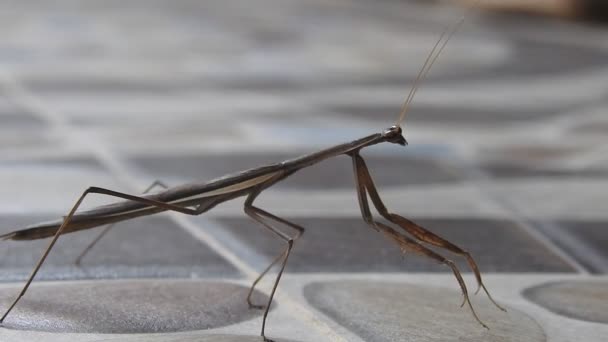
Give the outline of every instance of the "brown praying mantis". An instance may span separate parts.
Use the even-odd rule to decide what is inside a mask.
[[[454,262],[431,249],[427,245],[441,248],[465,258],[476,279],[478,286],[498,308],[504,311],[492,298],[484,284],[477,264],[467,251],[409,220],[388,210],[378,192],[366,163],[359,152],[366,147],[382,143],[390,143],[406,146],[407,142],[403,135],[401,125],[420,84],[426,77],[450,39],[464,20],[464,16],[451,28],[444,31],[425,60],[403,105],[396,124],[381,132],[282,162],[246,170],[203,183],[192,183],[166,189],[158,193],[138,196],[99,187],[90,187],[84,191],[64,218],[56,221],[37,224],[0,236],[0,240],[31,240],[52,237],[51,241],[33,270],[22,290],[0,319],[1,324],[24,295],[58,239],[63,234],[108,225],[83,252],[76,262],[102,237],[106,234],[115,223],[139,217],[167,211],[173,211],[189,215],[200,215],[222,203],[240,197],[245,197],[244,212],[263,227],[269,230],[285,243],[285,248],[255,280],[251,286],[246,300],[251,308],[264,309],[261,331],[261,335],[265,341],[271,341],[264,335],[268,312],[294,243],[306,230],[302,227],[256,206],[254,202],[260,193],[302,169],[340,155],[346,155],[351,158],[355,177],[355,185],[362,217],[367,224],[393,241],[403,250],[425,256],[449,267],[456,278],[464,298],[461,306],[468,304],[473,316],[484,327],[488,328],[478,317],[470,301],[468,291],[460,271]],[[275,279],[266,305],[256,305],[252,303],[251,296],[257,284],[273,267],[280,263],[280,268]],[[115,203],[97,207],[77,214],[77,210],[89,194],[99,194],[123,199]],[[390,225],[377,221],[371,213],[369,199],[376,210]]]

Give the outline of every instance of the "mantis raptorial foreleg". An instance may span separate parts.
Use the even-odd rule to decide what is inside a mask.
[[[278,217],[259,208],[253,206],[253,202],[260,192],[259,190],[250,194],[245,202],[244,210],[246,214],[266,228],[287,243],[285,250],[263,271],[253,283],[247,298],[248,303],[252,306],[250,299],[251,294],[256,285],[265,274],[277,263],[282,260],[281,268],[276,278],[264,313],[261,334],[265,341],[272,341],[265,337],[265,326],[267,317],[273,298],[289,257],[294,241],[304,233],[304,228],[286,220]],[[293,237],[288,235],[275,227],[264,220],[264,217],[270,220],[278,222],[283,224],[298,231],[298,233]]]
[[[124,199],[145,204],[152,207],[156,207],[171,211],[175,211],[190,215],[196,215],[200,213],[195,210],[170,204],[157,201],[146,198],[97,187],[88,187],[79,198],[64,219],[62,224],[57,230],[51,241],[40,259],[29,277],[25,285],[15,300],[5,313],[0,320],[1,324],[10,312],[23,296],[26,292],[37,273],[61,234],[70,223],[75,213],[78,209],[87,195],[96,193]]]
[[[362,181],[376,209],[384,218],[400,227],[418,240],[429,244],[438,247],[445,249],[451,252],[464,257],[469,265],[475,276],[478,286],[476,293],[482,288],[493,304],[502,311],[507,311],[497,303],[492,297],[482,281],[481,274],[477,265],[470,253],[432,232],[399,215],[389,212],[380,197],[364,159],[359,155],[354,156],[358,176],[362,178]]]
[[[367,196],[370,195],[375,206],[379,197],[375,189],[370,175],[365,166],[363,159],[357,152],[352,154],[353,166],[355,173],[356,187],[363,220],[376,230],[381,232],[396,242],[403,249],[435,260],[450,267],[459,284],[463,294],[464,300],[461,306],[467,303],[474,317],[483,327],[488,328],[478,317],[470,301],[467,288],[460,271],[454,262],[446,258],[416,241],[404,235],[399,233],[387,225],[374,220],[370,210]],[[375,201],[371,193],[372,191],[377,197]]]
[[[82,260],[88,253],[99,241],[103,237],[115,226],[115,222],[106,226],[91,242],[79,255],[74,261],[75,265],[80,265]],[[163,181],[155,180],[151,185],[147,187],[142,194],[147,194],[156,187],[160,187],[166,189],[169,187],[162,182]]]
[[[402,249],[433,259],[449,267],[452,271],[458,282],[462,292],[464,300],[461,306],[467,303],[474,317],[484,328],[489,329],[487,325],[480,320],[474,309],[470,300],[466,285],[460,271],[454,262],[446,258],[430,249],[400,233],[380,222],[374,221],[375,225],[386,235],[398,243]]]

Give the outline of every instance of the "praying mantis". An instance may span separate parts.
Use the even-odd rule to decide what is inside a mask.
[[[227,201],[245,196],[244,213],[285,243],[285,247],[254,281],[246,299],[250,307],[264,310],[260,335],[266,341],[271,341],[265,334],[268,313],[294,244],[306,229],[255,205],[256,198],[265,190],[303,169],[337,156],[345,155],[351,158],[355,179],[355,187],[362,218],[370,227],[398,245],[402,250],[412,252],[432,259],[449,267],[455,276],[464,297],[462,305],[468,304],[473,316],[483,327],[488,328],[477,315],[469,299],[469,293],[460,271],[454,262],[431,249],[427,245],[440,248],[464,258],[474,274],[479,290],[483,289],[490,301],[500,309],[505,311],[492,297],[483,282],[479,268],[469,252],[400,215],[391,212],[383,203],[361,151],[370,146],[385,143],[407,146],[401,126],[420,84],[427,76],[432,66],[441,54],[450,39],[464,20],[464,16],[451,30],[444,31],[427,57],[413,84],[394,125],[374,134],[285,161],[246,170],[203,183],[192,183],[166,189],[153,194],[135,195],[94,186],[85,189],[65,217],[56,221],[37,224],[2,235],[0,240],[28,240],[52,238],[21,291],[0,319],[1,324],[26,293],[36,275],[61,235],[101,226],[110,225],[86,248],[77,261],[118,222],[167,211],[172,211],[188,215],[200,215]],[[251,296],[257,284],[277,264],[279,268],[266,305],[252,304]],[[122,199],[114,203],[79,212],[78,210],[85,199],[93,193]],[[379,222],[372,214],[370,200],[373,207],[388,223]]]

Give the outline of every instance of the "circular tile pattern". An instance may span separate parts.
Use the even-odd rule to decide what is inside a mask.
[[[258,335],[230,335],[226,334],[208,335],[201,335],[199,334],[195,335],[173,334],[162,334],[158,336],[138,336],[121,338],[120,342],[262,342],[262,338]],[[294,340],[290,340],[271,337],[274,342],[297,342]]]
[[[564,281],[562,282],[552,282],[529,288],[523,291],[524,297],[548,310],[560,315],[581,320],[608,324],[608,283],[605,281]]]
[[[7,318],[3,324],[5,328],[53,332],[101,333],[152,333],[200,330],[220,327],[244,321],[260,315],[263,311],[249,309],[245,299],[248,291],[247,287],[229,283],[180,280],[131,280],[129,281],[103,281],[59,284],[34,284]],[[17,286],[1,289],[0,294],[0,307],[6,308],[19,292]],[[260,293],[255,293],[254,302],[266,303],[267,298]]]
[[[334,281],[314,283],[305,287],[304,294],[308,301],[315,307],[364,339],[371,342],[408,341],[420,342],[443,341],[499,342],[529,342],[546,341],[546,337],[542,329],[532,318],[517,310],[509,308],[507,313],[498,310],[485,298],[480,295],[472,301],[479,317],[489,326],[489,330],[480,326],[471,315],[467,308],[459,308],[461,296],[457,291],[415,285],[358,281]]]

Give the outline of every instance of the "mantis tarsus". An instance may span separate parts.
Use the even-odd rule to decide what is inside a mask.
[[[451,269],[458,282],[464,297],[462,305],[468,304],[475,319],[483,326],[488,328],[477,316],[470,301],[466,285],[455,263],[423,245],[425,244],[442,248],[465,258],[475,276],[478,286],[499,309],[504,310],[492,298],[484,285],[477,265],[468,252],[409,220],[388,210],[383,203],[375,186],[368,168],[360,152],[363,148],[385,142],[407,146],[400,126],[403,121],[420,82],[425,79],[430,69],[441,53],[449,40],[463,22],[464,17],[450,30],[444,31],[425,61],[403,106],[397,123],[381,132],[293,159],[232,174],[204,183],[193,183],[166,189],[156,194],[137,196],[98,187],[90,187],[83,192],[66,216],[61,220],[38,224],[0,236],[0,240],[29,240],[53,237],[18,296],[0,319],[1,324],[23,296],[61,234],[102,226],[138,217],[166,211],[174,211],[189,215],[199,215],[226,201],[245,196],[244,212],[285,242],[285,248],[252,284],[247,300],[251,308],[265,309],[260,334],[266,342],[265,329],[268,312],[294,243],[306,230],[298,225],[255,206],[254,201],[261,192],[302,169],[339,155],[351,156],[355,177],[355,184],[362,216],[366,223],[398,244],[400,248],[428,257],[446,265]],[[280,263],[280,267],[266,305],[256,305],[251,302],[251,295],[258,282],[272,267]],[[123,201],[75,214],[88,194],[100,194],[119,198]],[[373,206],[381,216],[395,227],[379,222],[372,216],[369,203],[370,198]],[[107,227],[84,251],[76,262],[110,229]],[[289,229],[294,234],[287,233],[285,228]]]

